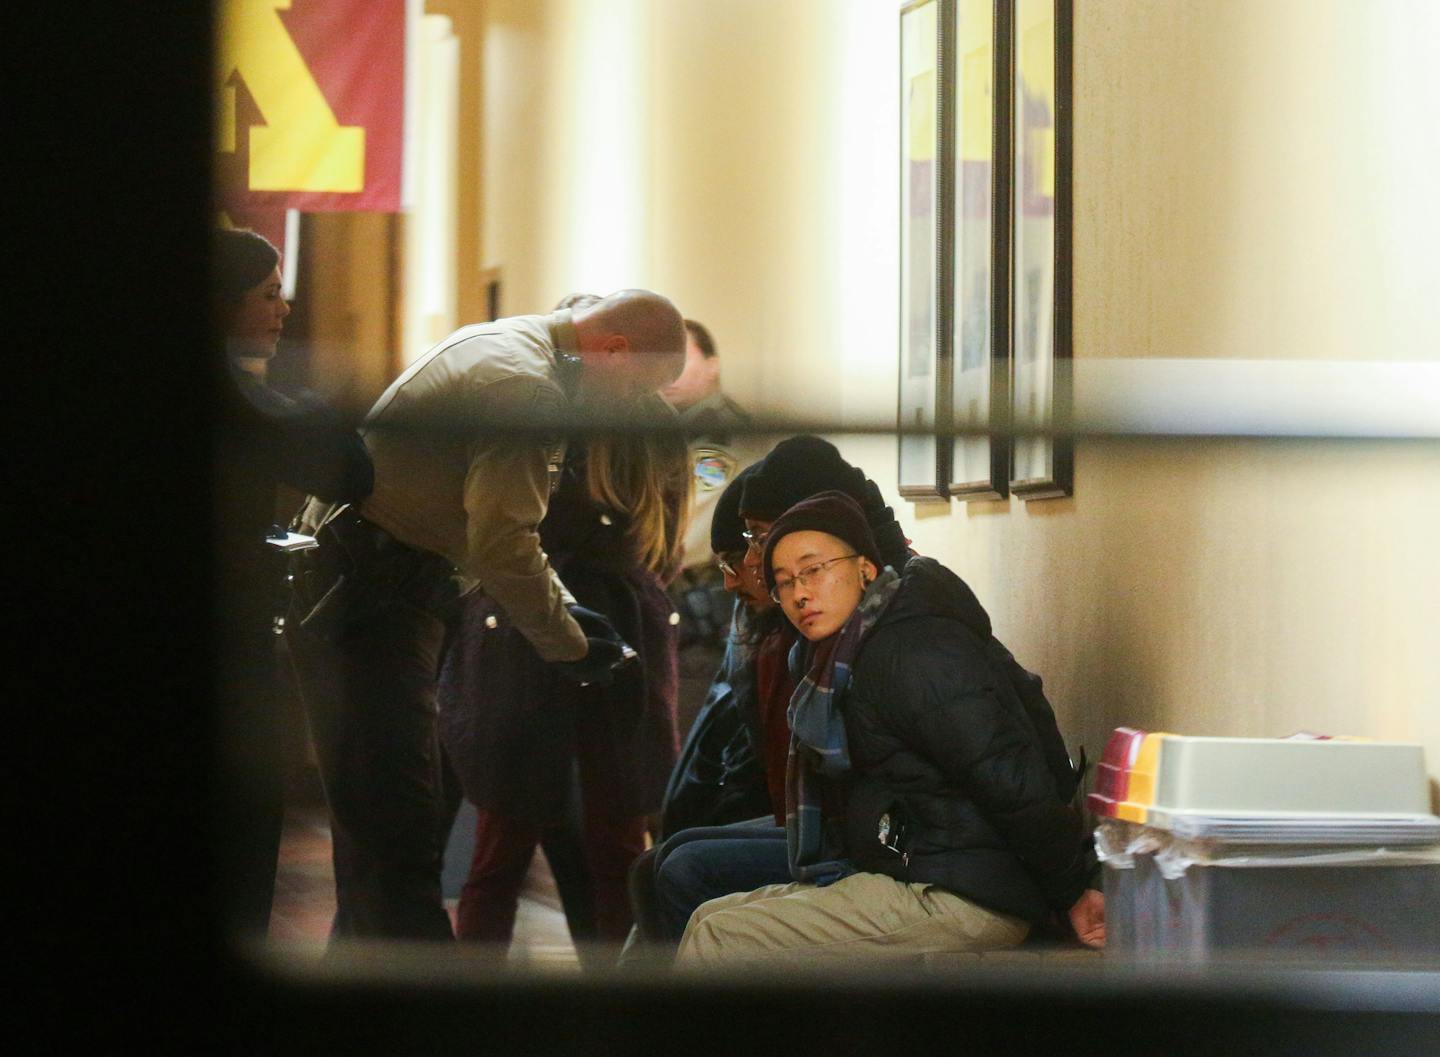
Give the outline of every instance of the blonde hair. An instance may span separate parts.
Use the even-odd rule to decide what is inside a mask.
[[[692,479],[688,446],[679,430],[636,430],[627,432],[592,434],[588,441],[587,488],[592,500],[625,514],[630,519],[629,536],[635,544],[640,562],[650,571],[664,575],[676,560],[688,519]],[[656,396],[652,404],[647,400],[647,412],[664,414],[672,425],[677,421],[674,412]]]

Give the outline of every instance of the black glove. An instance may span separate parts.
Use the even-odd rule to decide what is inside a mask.
[[[613,681],[615,672],[637,656],[635,650],[625,643],[607,617],[600,613],[573,604],[568,610],[586,634],[588,647],[586,655],[578,660],[555,662],[561,672],[581,685],[608,685]]]
[[[588,649],[585,656],[577,660],[555,662],[558,669],[567,677],[582,685],[608,685],[613,682],[615,671],[634,656],[634,651],[622,643],[600,638],[591,637],[587,639]]]
[[[567,607],[569,613],[580,626],[587,638],[600,638],[620,644],[623,640],[607,616],[601,613],[576,604]]]

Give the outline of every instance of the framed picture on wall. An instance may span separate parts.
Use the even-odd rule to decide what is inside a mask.
[[[1073,493],[1073,440],[1065,434],[1071,403],[1071,318],[1072,0],[1011,0],[1001,4],[1001,19],[1011,23],[1000,36],[1008,55],[1002,57],[1010,90],[1007,151],[1012,170],[1009,235],[1009,325],[1011,420],[1014,430],[1010,478],[1011,492],[1025,499],[1053,498]]]
[[[950,375],[951,470],[946,492],[967,500],[989,500],[1007,497],[1010,472],[1008,343],[1006,339],[1009,190],[1009,156],[996,114],[1008,114],[1009,83],[997,68],[1003,51],[995,46],[998,18],[1007,13],[993,0],[947,0],[948,20],[942,19],[942,135],[944,218],[941,253],[948,305],[942,314]]]
[[[948,403],[948,371],[943,369],[947,347],[940,341],[943,319],[940,259],[941,208],[940,107],[942,0],[912,0],[901,7],[900,104],[900,316],[898,408],[899,453],[898,482],[901,496],[916,501],[947,501],[950,446],[941,445],[938,432]]]

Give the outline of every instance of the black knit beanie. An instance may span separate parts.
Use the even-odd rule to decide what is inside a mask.
[[[716,554],[746,550],[748,545],[742,534],[744,523],[740,514],[741,496],[747,480],[758,471],[760,464],[755,463],[743,470],[735,476],[720,495],[713,510],[710,533],[711,550]]]
[[[827,490],[839,490],[863,507],[866,500],[864,473],[844,459],[833,444],[814,435],[801,435],[782,441],[773,448],[758,465],[758,472],[747,481],[739,506],[742,515],[761,520],[772,520],[805,498]]]
[[[797,531],[812,530],[827,533],[844,541],[857,553],[869,559],[878,568],[885,567],[880,552],[862,509],[849,495],[831,489],[812,496],[796,504],[782,514],[771,527],[764,551],[763,568],[767,585],[773,589],[775,585],[772,556],[778,542],[784,536]]]

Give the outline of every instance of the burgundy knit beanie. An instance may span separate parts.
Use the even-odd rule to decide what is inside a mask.
[[[797,531],[812,530],[827,533],[844,541],[857,553],[870,560],[878,569],[885,567],[878,546],[862,509],[851,497],[841,492],[832,490],[819,493],[797,503],[782,514],[771,527],[765,547],[762,566],[767,584],[772,590],[776,584],[771,559],[776,546],[783,536]]]

